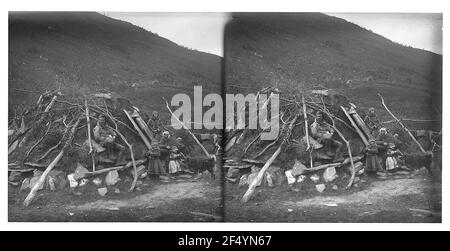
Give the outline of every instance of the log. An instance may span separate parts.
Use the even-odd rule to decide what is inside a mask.
[[[422,146],[416,139],[412,134],[409,129],[405,127],[397,117],[389,110],[384,101],[384,99],[378,92],[378,95],[380,98],[382,102],[382,104],[386,110],[397,122],[407,133],[411,138],[413,141],[419,148],[423,153],[427,153],[426,152]]]
[[[306,106],[304,97],[302,94],[302,100],[303,112],[305,127],[305,133],[306,137],[307,149],[305,149],[309,152],[310,162],[310,168],[314,167],[313,166],[312,151],[312,149],[310,143],[309,137],[309,133],[308,122]]]
[[[347,111],[342,105],[341,108],[342,109],[344,113],[347,117],[351,124],[354,128],[360,137],[363,142],[366,146],[368,145],[368,141],[363,133],[355,123],[352,118]]]
[[[145,133],[147,135],[151,142],[157,142],[156,138],[155,137],[148,127],[148,126],[145,122],[140,115],[137,110],[134,110],[132,115],[131,115],[136,121],[139,126]]]
[[[139,135],[148,149],[149,150],[151,149],[151,145],[149,141],[145,135],[143,133],[139,127],[129,113],[129,112],[124,109],[124,113],[125,113]]]
[[[268,168],[278,156],[281,153],[282,145],[280,145],[273,155],[271,157],[262,168],[255,179],[253,181],[249,186],[248,190],[246,192],[242,198],[241,201],[244,203],[248,202],[251,197],[253,194],[257,184],[258,184],[261,179],[262,181],[263,176],[265,172]]]
[[[249,186],[248,190],[246,192],[243,197],[242,196],[241,202],[245,203],[249,201],[252,196],[257,185],[258,184],[259,184],[263,177],[266,171],[278,156],[281,152],[283,146],[289,139],[293,126],[297,119],[298,119],[299,116],[298,113],[290,123],[288,127],[285,135],[283,140],[278,148],[265,164],[261,169],[258,174],[257,176]]]
[[[85,113],[87,124],[87,131],[89,146],[89,154],[91,155],[92,161],[92,170],[94,171],[96,170],[95,163],[95,157],[92,144],[91,135],[91,129],[89,113],[89,108],[88,103],[86,98],[85,100]]]
[[[70,145],[72,141],[78,125],[81,121],[81,117],[77,119],[77,120],[72,127],[71,133],[65,144],[63,148],[60,152],[55,158],[49,165],[36,183],[33,187],[23,203],[25,207],[29,206],[32,201],[37,193],[39,189],[44,183],[47,177],[50,172],[57,164],[63,156],[65,152]]]
[[[374,138],[373,137],[370,132],[369,128],[368,128],[363,120],[356,111],[356,110],[352,108],[349,112],[350,114],[353,118],[356,123],[365,134],[367,136],[367,140],[368,139]]]
[[[206,156],[207,158],[211,158],[211,157],[209,153],[205,148],[195,136],[188,128],[185,124],[180,121],[177,116],[175,116],[170,108],[170,107],[166,99],[164,98],[162,99],[166,102],[166,106],[168,110],[171,114],[182,126],[192,137],[195,141],[200,147]]]

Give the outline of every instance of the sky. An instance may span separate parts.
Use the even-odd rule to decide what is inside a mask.
[[[113,18],[129,22],[157,34],[178,44],[193,49],[218,55],[223,57],[223,37],[225,25],[229,19],[229,14],[225,13],[146,13],[130,12],[126,13],[120,12],[112,12],[108,13],[101,13]]]
[[[443,26],[442,14],[428,13],[417,14],[407,13],[325,13],[328,15],[339,17],[370,30],[391,40],[404,45],[408,45],[416,48],[423,49],[437,53],[442,55],[442,24]]]
[[[223,34],[225,25],[231,16],[226,13],[159,13],[119,12],[110,12],[108,13],[102,13],[110,17],[126,21],[132,23],[181,45],[190,48],[218,55],[223,56]],[[325,13],[328,15],[339,17],[363,27],[383,36],[397,43],[431,51],[442,55],[442,14],[425,13],[421,14],[401,13]]]

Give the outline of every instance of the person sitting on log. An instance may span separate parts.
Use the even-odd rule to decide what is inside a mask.
[[[158,112],[157,111],[153,111],[151,118],[148,120],[147,124],[149,128],[155,136],[159,137],[164,129],[164,125],[162,121],[159,116]]]
[[[102,147],[106,148],[107,152],[108,158],[113,158],[115,149],[119,151],[116,161],[116,163],[120,163],[122,161],[122,157],[125,150],[124,146],[116,142],[116,138],[117,134],[113,129],[106,124],[106,117],[101,113],[98,117],[97,125],[94,127],[93,132],[94,138]]]
[[[378,118],[376,114],[375,108],[371,107],[368,112],[368,113],[364,119],[364,122],[370,131],[370,134],[375,137],[377,135],[375,135],[381,127],[381,122]]]
[[[341,149],[343,145],[340,141],[333,139],[334,130],[331,125],[326,122],[323,118],[323,114],[320,110],[316,114],[316,118],[314,122],[311,126],[311,133],[314,139],[321,144],[323,144],[328,150],[328,155],[332,155],[331,148],[336,146],[336,150],[334,154],[334,161],[339,161],[343,160]]]

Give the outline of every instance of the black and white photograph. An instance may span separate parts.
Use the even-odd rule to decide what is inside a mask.
[[[444,10],[433,12],[303,11],[298,8],[289,12],[269,11],[126,11],[90,11],[79,8],[74,11],[8,9],[7,14],[7,95],[8,148],[7,197],[7,220],[8,224],[33,222],[160,223],[244,224],[265,223],[432,223],[443,224],[443,101]]]

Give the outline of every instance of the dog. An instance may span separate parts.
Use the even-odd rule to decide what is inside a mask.
[[[185,159],[185,163],[189,169],[196,171],[198,173],[205,172],[203,171],[208,171],[211,175],[212,179],[216,180],[215,179],[216,158],[215,155],[211,155],[211,158],[198,158],[186,157]]]

